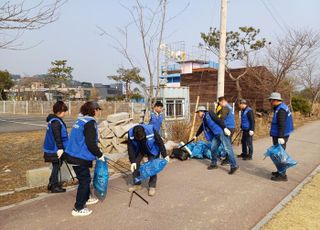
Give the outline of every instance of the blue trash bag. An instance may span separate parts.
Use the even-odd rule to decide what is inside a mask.
[[[189,148],[188,149],[192,152],[196,144],[193,142],[190,143],[185,146]]]
[[[203,156],[208,159],[212,159],[211,144],[212,143],[208,143],[206,148],[203,153]],[[226,154],[223,147],[223,146],[222,142],[218,147],[216,151],[217,151],[217,157],[220,158],[225,158],[226,156]]]
[[[141,165],[139,169],[139,173],[140,175],[136,178],[135,179],[135,183],[137,183],[148,179],[148,178],[157,174],[163,170],[167,164],[168,163],[167,160],[158,158],[149,161]]]
[[[226,156],[226,152],[224,151],[224,147],[222,143],[218,146],[217,151],[217,156],[220,158],[225,158]]]
[[[108,169],[107,159],[105,158],[106,161],[96,160],[96,165],[95,165],[93,182],[94,192],[98,199],[102,199],[101,200],[105,198],[107,193],[108,181],[109,178]]]
[[[211,160],[212,158],[212,154],[210,148],[208,148],[203,152],[203,156],[206,158]]]
[[[207,148],[207,144],[203,141],[199,140],[201,141],[197,142],[193,148],[192,152],[192,156],[191,156],[192,158],[203,159],[204,157],[204,153]]]
[[[278,171],[278,172],[282,174],[286,172],[287,169],[296,165],[297,163],[283,148],[280,144],[276,145],[275,145],[267,149],[267,151],[265,154],[266,158],[267,157],[269,156],[275,165]]]

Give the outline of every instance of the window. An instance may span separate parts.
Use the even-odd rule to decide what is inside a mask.
[[[176,118],[183,117],[184,115],[184,100],[180,99],[169,99],[171,100],[166,100],[166,117],[171,118]]]
[[[174,117],[174,100],[170,100],[166,101],[166,116],[169,117]]]
[[[176,100],[175,103],[175,113],[176,117],[183,117],[183,105],[182,100]]]

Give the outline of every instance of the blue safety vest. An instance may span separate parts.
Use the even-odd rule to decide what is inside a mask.
[[[279,137],[278,128],[277,118],[278,112],[281,108],[282,109],[286,111],[286,120],[285,124],[286,124],[284,135],[285,137],[290,135],[293,130],[294,130],[293,123],[292,115],[288,107],[285,103],[281,103],[276,109],[274,112],[274,113],[271,125],[270,136]]]
[[[251,108],[247,106],[242,112],[241,110],[241,129],[245,131],[248,131],[250,128],[250,122],[248,118],[248,115],[247,115],[249,111],[253,111],[252,110]]]
[[[230,129],[234,129],[236,127],[235,122],[235,118],[232,106],[229,104],[226,105],[229,110],[229,111],[226,117],[225,118],[224,123],[225,121],[225,126]]]
[[[73,157],[78,158],[89,161],[95,160],[96,156],[91,153],[88,148],[86,144],[84,133],[84,127],[86,123],[93,120],[95,121],[95,125],[97,133],[96,138],[96,142],[98,145],[98,130],[96,124],[96,122],[94,118],[89,116],[84,116],[77,119],[73,126],[70,134],[70,138],[69,143],[65,151],[67,154]]]
[[[157,156],[159,153],[159,146],[156,144],[154,136],[154,127],[151,125],[147,125],[141,124],[140,127],[141,125],[144,129],[146,134],[146,142],[147,148],[152,155]],[[135,154],[137,155],[141,152],[139,144],[137,140],[135,140],[133,132],[134,127],[130,129],[128,133],[129,134],[129,138],[134,148]]]
[[[56,154],[56,153],[58,150],[58,148],[55,140],[53,131],[52,126],[52,122],[54,121],[58,121],[61,125],[61,139],[63,143],[64,148],[66,148],[68,144],[68,134],[67,129],[64,123],[58,118],[51,118],[53,119],[49,120],[47,127],[45,138],[43,146],[43,150],[45,154]]]
[[[205,112],[205,113],[202,119],[203,120],[202,124],[203,126],[204,135],[207,141],[213,141],[211,140],[215,137],[214,136],[220,135],[223,131],[221,127],[215,122],[213,120],[208,112]]]
[[[151,112],[151,117],[149,123],[149,125],[153,125],[154,129],[159,133],[160,133],[161,126],[163,121],[163,115],[161,114],[157,115],[155,112]]]

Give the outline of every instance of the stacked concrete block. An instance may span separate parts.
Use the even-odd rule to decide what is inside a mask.
[[[101,122],[98,129],[99,131],[100,146],[105,154],[114,153],[123,153],[127,151],[127,145],[128,133],[129,129],[133,127],[138,124],[132,123],[132,118],[130,118],[129,113],[122,112],[124,113],[118,113],[109,115],[106,120]]]

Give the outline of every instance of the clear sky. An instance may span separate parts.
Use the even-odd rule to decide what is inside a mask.
[[[41,42],[41,44],[32,49],[22,50],[0,50],[0,70],[6,69],[13,74],[30,75],[46,73],[52,61],[56,59],[67,59],[69,64],[74,68],[73,76],[75,80],[108,83],[106,76],[114,74],[117,68],[126,64],[124,58],[110,46],[110,38],[99,36],[97,25],[116,35],[116,28],[126,25],[130,20],[128,13],[119,3],[130,6],[132,5],[132,0],[99,0],[70,0],[61,8],[59,20],[39,30],[25,32],[20,41],[24,43],[25,47],[29,47]],[[230,0],[228,7],[228,30],[235,29],[241,26],[253,26],[261,29],[261,35],[272,41],[278,35],[284,34],[281,27],[304,28],[311,28],[320,31],[320,0]],[[200,33],[208,31],[209,27],[219,27],[219,20],[220,0],[169,0],[169,15],[174,15],[183,9],[189,1],[190,6],[178,17],[167,25],[166,32],[166,43],[185,41],[187,49],[201,42]],[[139,39],[134,35],[136,31],[132,29],[130,33],[131,39],[129,44],[131,51],[139,55]],[[263,3],[264,1],[276,19],[275,21]],[[26,0],[32,2],[37,0]]]

